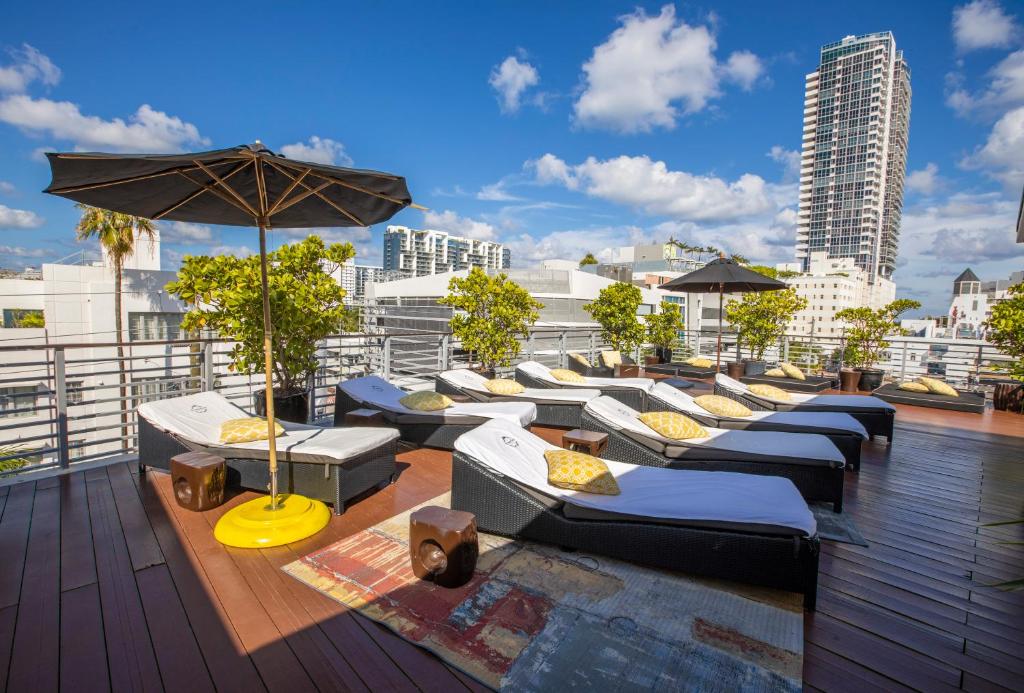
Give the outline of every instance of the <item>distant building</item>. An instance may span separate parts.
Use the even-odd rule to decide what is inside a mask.
[[[807,271],[801,272],[802,265],[785,263],[776,266],[779,271],[797,271],[801,274],[782,279],[808,301],[808,307],[796,314],[787,331],[794,335],[841,336],[845,324],[834,319],[835,313],[846,308],[861,307],[879,308],[894,300],[896,291],[894,282],[878,276],[873,283],[868,272],[856,264],[854,258],[829,258],[825,252],[811,254]]]
[[[510,251],[499,243],[455,236],[443,231],[413,229],[403,226],[388,226],[384,235],[383,270],[400,271],[416,277],[479,267],[494,270],[509,269],[511,260]]]
[[[949,326],[955,338],[983,339],[987,331],[985,324],[990,317],[993,306],[1009,297],[1008,289],[1014,285],[1024,282],[1024,271],[1013,272],[1007,280],[981,281],[970,268],[964,270],[953,282],[953,294],[949,312]]]
[[[805,273],[811,271],[812,256],[823,252],[828,259],[851,258],[873,284],[877,278],[889,279],[895,269],[904,190],[911,96],[910,71],[890,31],[843,38],[821,48],[819,68],[806,76],[796,258]]]

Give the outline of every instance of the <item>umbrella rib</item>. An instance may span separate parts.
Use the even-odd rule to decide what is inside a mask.
[[[194,161],[203,171],[217,182],[220,186],[241,203],[252,216],[258,218],[260,214],[250,206],[245,198],[215,173],[198,161]]]
[[[337,182],[329,177],[316,174],[318,178],[321,177],[328,181],[327,183],[314,190],[304,182],[298,183],[332,207],[346,216],[360,226],[368,226],[343,207],[330,200],[319,191],[327,187],[331,184],[336,184]],[[277,166],[274,162],[268,159],[267,162],[282,174],[294,180],[295,176]]]
[[[209,189],[205,186],[187,196],[183,199],[175,204],[161,211],[150,218],[157,220],[162,218],[173,211],[190,202]],[[249,165],[248,160],[225,175],[224,180],[228,179]],[[200,184],[182,173],[182,177],[194,184],[198,185]]]
[[[400,177],[390,174],[374,171],[358,170],[359,174],[390,180],[399,180]],[[274,157],[281,165],[291,168],[300,169],[303,162],[289,160],[283,157]],[[323,175],[320,177],[328,178],[329,176]],[[356,169],[350,169],[354,171]]]
[[[184,173],[179,174],[190,182],[208,192],[215,195],[225,202],[235,207],[246,214],[251,214],[252,210],[240,204],[227,194],[219,190],[212,184],[204,183],[195,180]]]
[[[293,180],[292,182],[281,195],[273,206],[268,210],[267,215],[269,217],[273,215],[285,200],[305,177],[313,169],[306,168],[298,178]]]
[[[111,181],[80,186],[74,186],[47,191],[53,194],[60,195],[68,193],[108,187],[140,181],[164,176],[173,175],[180,173],[200,170],[195,166],[188,167],[177,167],[157,173],[147,174]],[[231,162],[225,161],[211,164],[211,166],[221,166],[226,165]]]
[[[335,184],[355,190],[359,192],[383,199],[404,207],[406,203],[396,198],[380,193],[375,192],[356,185],[341,180],[333,176],[319,172],[315,174],[321,178],[334,182]]]
[[[327,181],[316,188],[310,188],[304,184],[305,191],[297,195],[272,211],[268,216],[280,213],[297,203],[317,193],[333,184],[331,181]]]

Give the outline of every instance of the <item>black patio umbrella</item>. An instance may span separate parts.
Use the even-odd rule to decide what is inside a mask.
[[[717,343],[716,369],[720,368],[721,345],[723,314],[723,293],[773,291],[787,288],[787,284],[741,266],[730,258],[720,257],[701,268],[659,286],[661,289],[694,293],[719,293],[719,313]]]
[[[280,509],[277,491],[277,458],[274,423],[271,344],[273,337],[268,290],[266,251],[266,231],[270,228],[292,228],[368,226],[388,219],[412,203],[404,178],[393,174],[293,160],[276,154],[257,141],[253,144],[206,152],[167,155],[87,153],[47,153],[52,172],[52,182],[44,192],[100,208],[146,218],[210,224],[258,227],[263,301],[266,401],[269,437],[268,449],[271,484],[270,512]]]

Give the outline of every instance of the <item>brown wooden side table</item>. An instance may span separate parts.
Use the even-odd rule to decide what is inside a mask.
[[[411,564],[414,575],[421,579],[430,580],[443,587],[458,587],[469,581],[473,576],[479,552],[475,516],[471,513],[449,509],[438,506],[426,506],[410,514],[409,544]]]
[[[361,408],[345,413],[345,424],[348,426],[381,426],[385,424],[384,415],[382,411],[364,408]]]
[[[617,364],[614,368],[614,377],[644,377],[644,369],[642,366],[633,364]]]
[[[170,470],[174,495],[179,506],[194,511],[204,511],[223,504],[226,478],[225,458],[204,452],[187,452],[171,457]]]
[[[566,449],[585,453],[593,456],[598,457],[603,453],[607,446],[608,442],[608,433],[590,431],[579,429],[573,429],[563,434],[561,446]]]

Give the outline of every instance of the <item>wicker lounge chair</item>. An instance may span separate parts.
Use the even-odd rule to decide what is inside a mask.
[[[589,361],[593,365],[587,366],[578,359],[584,358],[579,354],[571,351],[568,355],[567,364],[571,370],[587,377],[609,378],[616,377],[614,367],[606,366],[600,363],[600,355],[598,362]],[[637,365],[633,359],[626,355],[621,355],[621,363],[624,365],[633,366]]]
[[[715,379],[714,390],[717,394],[737,400],[754,410],[786,412],[842,412],[847,413],[859,421],[865,428],[870,436],[882,435],[891,445],[894,428],[895,412],[894,406],[876,397],[864,395],[816,395],[793,393],[789,402],[767,398],[750,392],[748,386],[720,373]]]
[[[396,474],[395,456],[399,434],[395,429],[364,427],[341,430],[279,421],[286,433],[276,439],[279,464],[279,481],[283,492],[298,493],[332,503],[336,514],[344,512],[346,502],[366,491],[392,482]],[[204,451],[223,457],[228,468],[228,484],[265,492],[269,481],[267,440],[238,444],[219,443],[220,424],[225,421],[250,415],[215,391],[146,403],[139,406],[139,469],[144,472],[146,467],[169,470],[171,457],[187,451]]]
[[[537,415],[534,423],[539,425],[578,428],[581,423],[581,413],[584,405],[601,394],[599,390],[579,389],[527,388],[521,393],[513,395],[500,395],[490,392],[485,385],[488,380],[478,373],[465,369],[456,369],[440,373],[436,378],[435,391],[447,394],[464,395],[480,402],[532,402],[537,408]]]
[[[746,384],[769,384],[788,391],[797,392],[813,393],[832,388],[836,385],[836,379],[831,377],[806,375],[804,380],[786,377],[772,376],[763,374],[754,376],[743,376],[739,380]]]
[[[923,393],[901,390],[896,383],[889,383],[873,391],[872,395],[887,402],[927,407],[980,414],[984,413],[986,402],[986,397],[984,393],[965,391],[958,391],[960,395],[956,397],[929,392]]]
[[[679,411],[696,420],[703,425],[721,429],[821,434],[827,436],[843,454],[848,469],[857,470],[860,464],[862,442],[868,438],[867,431],[861,423],[848,414],[840,412],[798,412],[754,411],[750,417],[728,417],[712,413],[699,406],[692,396],[660,381],[648,394],[648,410],[662,409]]]
[[[604,456],[638,465],[734,472],[785,477],[792,481],[807,501],[823,501],[832,503],[835,512],[842,512],[845,458],[826,436],[810,434],[766,431],[725,430],[707,427],[709,437],[680,440],[665,438],[638,419],[640,413],[606,397],[600,397],[587,404],[583,413],[583,428],[607,433],[609,437]]]
[[[502,418],[520,426],[527,426],[534,422],[537,414],[537,406],[529,402],[460,403],[446,409],[435,411],[420,411],[407,408],[398,401],[408,393],[378,376],[368,376],[341,382],[336,386],[334,426],[343,426],[345,414],[356,409],[365,408],[381,411],[386,421],[398,427],[402,440],[416,445],[450,450],[458,436],[493,418]]]
[[[459,438],[453,455],[452,508],[474,513],[479,531],[532,540],[698,575],[734,580],[804,593],[805,608],[815,609],[819,548],[814,517],[789,480],[775,477],[650,468],[611,461],[607,463],[621,490],[620,496],[605,496],[569,491],[548,485],[544,452],[554,447],[533,434],[502,421],[492,421]]]
[[[645,366],[645,370],[654,373],[684,378],[703,379],[713,378],[719,370],[712,366],[705,368],[693,366],[680,362],[672,362],[670,363],[655,364]],[[722,364],[721,369],[725,369],[725,364]]]
[[[655,384],[651,378],[608,378],[586,377],[584,383],[570,383],[558,380],[550,374],[551,369],[536,361],[526,361],[516,366],[515,379],[526,387],[531,388],[586,389],[598,389],[603,394],[614,398],[636,409],[644,408],[646,392]]]

